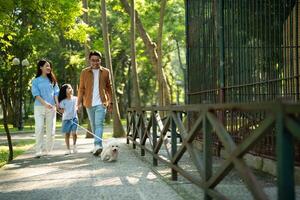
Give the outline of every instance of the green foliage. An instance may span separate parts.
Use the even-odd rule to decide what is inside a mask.
[[[130,77],[128,73],[130,62],[130,19],[128,14],[123,9],[119,1],[110,1],[107,6],[108,17],[112,56],[113,67],[115,72],[115,79],[117,90],[120,94],[119,102],[125,102],[123,106],[128,106],[128,95],[130,94],[131,88],[128,84],[130,84]],[[170,74],[183,81],[183,73],[179,66],[177,51],[175,44],[175,38],[179,43],[181,49],[185,48],[184,41],[185,43],[184,1],[180,0],[173,0],[167,2],[167,3],[163,36],[163,51],[164,55],[163,60],[163,64],[171,86],[175,86],[175,81]],[[138,72],[142,105],[148,105],[155,104],[157,99],[156,96],[157,87],[155,73],[146,53],[144,44],[140,38],[137,38],[136,44],[137,54],[137,60]],[[156,0],[140,0],[136,2],[136,9],[143,24],[146,30],[154,42],[156,41],[159,21],[160,1]],[[103,49],[102,35],[96,41],[94,48],[101,50]],[[100,13],[92,12],[95,14],[91,17],[99,21]],[[182,60],[185,60],[185,51],[181,52]],[[123,101],[120,98],[123,97],[126,93],[127,99]],[[182,86],[180,90],[184,90]],[[94,16],[97,13],[97,17]]]
[[[26,108],[32,108],[32,102],[30,90],[30,83],[36,72],[36,62],[41,58],[47,58],[53,61],[54,70],[60,84],[71,83],[75,89],[78,83],[80,71],[85,67],[85,61],[84,44],[88,44],[91,49],[95,49],[104,53],[101,25],[100,1],[89,1],[89,24],[84,24],[82,16],[83,12],[81,0],[18,0],[10,1],[0,0],[0,85],[7,87],[10,100],[9,114],[11,119],[17,118],[16,110],[19,100],[21,66],[12,66],[12,60],[15,56],[21,59],[27,58],[31,65],[23,68],[23,79],[22,86],[25,92]],[[119,0],[108,0],[107,5],[108,25],[110,36],[112,60],[116,87],[121,112],[124,112],[128,104],[129,95],[131,90],[129,69],[130,65],[130,20],[128,15],[123,9]],[[174,81],[170,73],[175,77],[183,77],[182,72],[179,68],[175,39],[179,42],[181,50],[182,60],[185,60],[184,45],[185,38],[184,9],[184,0],[169,0],[167,3],[165,19],[163,40],[164,64],[166,73],[171,86]],[[141,39],[137,37],[137,61],[142,100],[144,105],[156,103],[156,96],[157,86],[153,68],[145,51],[144,45]],[[145,28],[154,42],[157,36],[157,31],[159,20],[160,0],[140,0],[136,2],[136,7]],[[32,113],[32,109],[26,109],[27,115]]]
[[[34,145],[34,140],[30,139],[25,139],[27,140],[20,140],[13,142],[14,154],[14,158],[18,156],[19,155],[23,154],[23,153]],[[9,150],[8,152],[8,148],[6,144],[1,143],[0,146],[0,167],[1,167],[7,163],[8,156]]]
[[[87,33],[93,29],[78,23],[82,14],[81,5],[81,1],[77,0],[17,0],[15,1],[0,1],[0,46],[0,83],[7,87],[10,100],[9,116],[10,120],[18,118],[16,109],[20,98],[20,87],[21,66],[12,66],[12,58],[17,57],[21,60],[27,58],[31,65],[27,67],[23,67],[22,72],[23,77],[22,86],[25,90],[25,101],[30,103],[30,80],[35,76],[36,70],[36,62],[41,58],[46,57],[53,61],[54,70],[56,74],[61,74],[62,76],[58,75],[58,81],[64,80],[66,74],[64,69],[68,64],[70,57],[64,57],[65,52],[72,52],[72,55],[85,56],[81,52],[83,48],[82,45],[86,40]],[[81,70],[76,66],[77,71]]]
[[[95,29],[91,27],[84,23],[82,23],[74,25],[74,27],[66,32],[65,35],[66,39],[71,39],[79,42],[83,44],[88,40],[88,35],[95,32]]]

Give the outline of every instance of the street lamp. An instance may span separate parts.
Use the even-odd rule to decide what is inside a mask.
[[[20,93],[19,111],[19,121],[18,128],[19,130],[23,130],[23,116],[22,112],[23,104],[23,84],[22,86],[23,78],[23,67],[25,67],[29,66],[29,61],[27,59],[23,59],[21,63],[19,58],[14,58],[12,62],[12,64],[16,66],[20,66],[20,84],[19,82]]]

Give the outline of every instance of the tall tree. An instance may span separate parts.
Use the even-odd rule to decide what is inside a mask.
[[[82,0],[83,8],[83,20],[86,25],[89,25],[88,14],[88,0]],[[89,39],[87,38],[84,45],[85,51],[85,58],[86,66],[90,65],[89,64],[89,57],[88,59],[89,53]]]
[[[105,0],[101,0],[101,12],[102,26],[102,30],[104,45],[106,66],[110,69],[111,73],[111,77],[113,93],[113,137],[121,137],[125,135],[125,132],[121,123],[120,115],[119,111],[118,102],[116,96],[116,90],[115,88],[112,64],[110,49],[107,21],[106,14],[106,5]]]
[[[3,123],[5,130],[7,138],[9,150],[8,161],[11,161],[13,158],[13,148],[12,141],[10,133],[8,126],[7,116],[8,100],[8,91],[7,93],[8,88],[6,84],[5,83],[6,87],[3,85],[5,87],[0,88],[0,104],[2,108],[3,112]]]
[[[183,66],[185,65],[183,65],[180,52],[179,42],[175,37],[174,41],[175,40],[177,51],[178,59],[180,68],[182,71],[183,75],[183,79],[184,93],[184,103],[187,104],[187,93],[186,95],[187,89],[187,76],[186,67]]]
[[[135,0],[131,0],[131,64],[132,74],[131,72],[133,83],[133,100],[132,105],[134,107],[139,107],[141,106],[140,99],[139,84],[137,71],[136,52],[136,35],[135,26],[136,22],[135,13]]]
[[[153,66],[154,70],[156,73],[157,79],[159,83],[159,94],[165,94],[161,96],[161,99],[164,95],[165,99],[165,101],[161,100],[158,102],[165,102],[166,105],[171,103],[170,102],[170,92],[169,90],[165,73],[162,67],[159,67],[158,54],[157,50],[157,46],[161,46],[161,42],[161,40],[157,42],[160,42],[158,45],[153,42],[149,35],[146,31],[140,19],[137,11],[135,12],[136,16],[136,26],[140,36],[145,44],[146,50]],[[128,0],[120,0],[121,3],[125,11],[130,15],[131,15],[130,6],[127,1]],[[165,6],[166,1],[164,4],[164,0],[162,2],[160,18],[164,18]],[[163,19],[160,19],[159,31],[160,29],[162,32]],[[159,36],[162,34],[158,34]]]
[[[56,74],[60,74],[58,80],[64,80],[64,73],[57,73],[64,70],[66,63],[62,62],[66,51],[71,52],[66,47],[73,47],[75,43],[68,42],[64,47],[63,39],[69,38],[69,42],[74,37],[80,37],[81,34],[75,34],[71,35],[67,33],[74,31],[78,33],[80,29],[75,29],[76,22],[75,19],[81,15],[81,6],[77,0],[64,1],[42,0],[33,0],[31,1],[0,1],[0,64],[0,73],[7,71],[7,80],[9,81],[8,98],[7,116],[9,123],[14,124],[16,118],[18,118],[18,105],[21,99],[18,98],[20,89],[19,83],[20,66],[13,67],[11,70],[7,70],[11,67],[13,58],[17,57],[21,60],[27,58],[32,65],[23,68],[22,89],[27,92],[26,96],[29,97],[30,81],[36,72],[36,67],[34,63],[40,58],[45,57],[52,59],[54,68]]]
[[[164,21],[165,11],[167,0],[161,0],[160,14],[159,21],[159,25],[157,37],[157,64],[158,72],[159,88],[161,88],[159,94],[160,105],[169,105],[171,101],[170,100],[170,94],[169,87],[166,85],[164,85],[164,80],[167,80],[165,74],[163,70],[162,63],[163,54],[162,51],[162,45],[163,29]]]
[[[87,25],[89,25],[88,16],[88,0],[82,0],[83,12],[83,22]],[[85,65],[86,67],[89,66],[89,50],[90,52],[89,45],[89,41],[87,37],[84,44],[85,58]],[[91,127],[90,123],[88,123],[88,127],[89,133],[87,130],[86,134],[86,138],[93,138],[93,136],[91,133],[90,135]],[[80,117],[82,120],[84,116],[84,112],[80,112]]]

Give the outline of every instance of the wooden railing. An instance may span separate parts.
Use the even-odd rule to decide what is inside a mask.
[[[204,190],[205,199],[228,199],[225,195],[214,189],[227,175],[231,171],[235,169],[238,173],[255,199],[269,199],[250,168],[242,157],[253,148],[266,134],[275,129],[276,135],[277,175],[278,199],[295,199],[294,168],[294,150],[293,139],[300,140],[300,123],[299,119],[300,109],[300,104],[294,104],[277,102],[279,103],[247,104],[229,104],[197,105],[174,106],[160,107],[156,106],[141,108],[129,108],[127,118],[127,145],[131,141],[135,149],[137,144],[141,149],[141,155],[144,156],[146,151],[153,156],[153,165],[158,166],[158,160],[165,163],[171,168],[172,176],[172,180],[177,180],[178,173]],[[223,124],[222,114],[229,111],[254,112],[260,111],[265,113],[265,118],[250,132],[248,137],[238,144],[235,143]],[[216,135],[222,144],[227,156],[221,167],[214,173],[212,172],[213,152],[213,135]],[[196,167],[198,172],[198,177],[183,169],[178,163],[186,151],[187,151]],[[197,113],[192,124],[187,125],[183,120],[182,113],[187,113],[187,119],[190,112]],[[203,151],[195,147],[193,142],[200,133],[203,140]],[[167,153],[163,155],[160,150],[165,144]],[[170,145],[166,141],[168,138],[167,134],[171,138]],[[161,119],[160,113],[164,113],[164,119]]]

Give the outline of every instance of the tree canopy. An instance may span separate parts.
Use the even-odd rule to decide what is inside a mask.
[[[21,60],[28,59],[30,64],[27,68],[23,66],[23,80],[21,84],[24,89],[27,114],[31,112],[30,104],[32,100],[30,94],[30,81],[35,75],[37,61],[41,58],[47,58],[52,61],[54,70],[60,85],[64,83],[70,83],[76,88],[80,71],[85,67],[85,58],[84,45],[88,44],[90,49],[94,49],[104,52],[101,22],[100,1],[88,0],[88,9],[83,9],[81,0],[12,0],[8,1],[0,0],[0,85],[7,87],[10,105],[8,111],[11,119],[16,115],[15,108],[19,101],[20,79],[21,66],[12,66],[12,59],[16,57]],[[107,5],[107,11],[108,29],[111,46],[112,63],[114,71],[115,83],[120,109],[123,116],[130,99],[130,30],[130,18],[122,6],[119,0],[108,0]],[[178,58],[178,49],[184,61],[185,42],[184,5],[184,0],[169,0],[166,9],[162,43],[163,53],[163,60],[162,65],[167,77],[169,84],[172,88],[172,99],[174,104],[176,93],[176,81],[183,80],[183,75]],[[136,43],[138,70],[138,77],[140,84],[141,100],[143,105],[149,105],[157,103],[157,84],[153,69],[145,51],[145,47],[142,41],[138,36]],[[136,7],[144,26],[150,36],[155,40],[159,21],[160,0],[136,0]],[[88,12],[88,23],[83,22],[83,12]],[[181,86],[181,102],[183,102],[183,90]],[[177,50],[176,41],[180,45]]]

